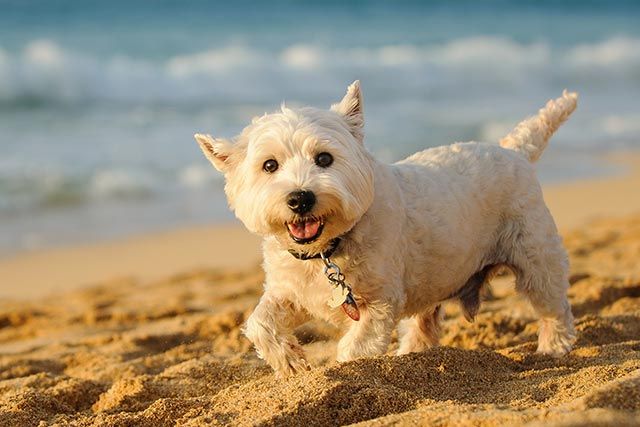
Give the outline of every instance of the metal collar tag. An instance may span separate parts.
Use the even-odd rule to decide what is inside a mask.
[[[325,265],[324,269],[324,273],[333,289],[331,297],[327,303],[331,308],[336,308],[341,306],[343,310],[352,320],[357,321],[360,319],[360,313],[356,302],[353,296],[351,288],[345,281],[345,277],[341,272],[339,266],[332,262],[329,257],[323,253],[319,253]]]

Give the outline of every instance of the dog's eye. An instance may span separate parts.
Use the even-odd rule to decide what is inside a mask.
[[[315,161],[316,165],[320,167],[325,168],[329,166],[333,163],[333,159],[332,155],[326,152],[321,152],[323,153],[320,153],[316,156]]]
[[[276,171],[277,170],[279,165],[278,165],[277,161],[273,159],[268,159],[270,160],[265,161],[263,165],[263,170],[268,173],[272,173]]]

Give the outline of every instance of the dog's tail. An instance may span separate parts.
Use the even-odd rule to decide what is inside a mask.
[[[562,97],[548,101],[545,107],[539,110],[538,115],[527,119],[518,124],[512,132],[500,141],[500,146],[520,152],[524,155],[532,162],[537,161],[546,147],[550,138],[575,109],[577,105],[578,94],[574,92],[569,93],[565,88]]]

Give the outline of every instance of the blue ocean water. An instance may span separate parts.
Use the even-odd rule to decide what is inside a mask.
[[[182,225],[231,219],[222,192],[222,181],[203,158],[192,137],[195,131],[233,137],[253,116],[276,109],[279,104],[327,106],[341,98],[348,83],[360,78],[365,98],[367,146],[380,158],[392,162],[422,148],[463,140],[496,141],[518,122],[567,88],[581,92],[580,108],[555,138],[538,167],[543,183],[611,172],[594,160],[594,156],[612,150],[640,147],[640,1],[434,1],[410,2],[354,1],[291,1],[247,2],[111,0],[107,3],[77,0],[0,0],[0,253],[103,238]]]

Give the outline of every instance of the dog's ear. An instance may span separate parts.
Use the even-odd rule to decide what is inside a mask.
[[[195,134],[194,136],[207,159],[212,163],[215,168],[224,173],[229,169],[229,157],[234,149],[233,145],[230,141],[223,139],[215,139],[209,135],[201,134]]]
[[[359,80],[356,80],[347,88],[347,92],[343,99],[338,103],[331,106],[331,110],[336,112],[343,116],[350,128],[353,135],[362,142],[363,136],[363,130],[364,122],[362,97]]]

